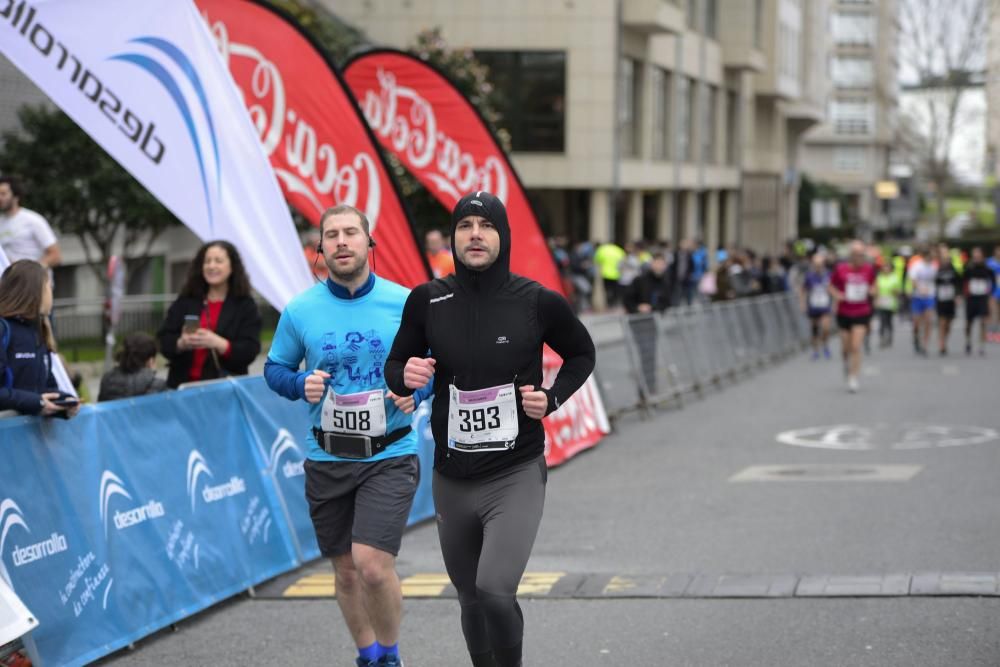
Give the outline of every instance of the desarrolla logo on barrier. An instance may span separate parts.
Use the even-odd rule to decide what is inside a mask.
[[[269,455],[268,470],[273,478],[277,470],[279,460],[286,451],[291,451],[298,455],[298,461],[286,460],[281,467],[283,476],[287,479],[304,475],[304,458],[302,450],[288,430],[281,428],[271,446]]]
[[[97,105],[102,114],[124,134],[144,156],[155,164],[160,164],[167,150],[166,144],[156,134],[154,122],[144,120],[124,102],[121,97],[103,82],[77,54],[73,53],[65,43],[37,17],[37,9],[24,0],[0,0],[0,18],[9,22],[21,38],[27,40],[40,56],[50,61],[53,68],[67,76],[70,84],[77,89],[82,97]]]
[[[5,498],[0,503],[0,573],[8,585],[14,586],[6,567],[7,549],[8,541],[10,545],[10,559],[14,567],[19,568],[69,550],[66,536],[54,530],[47,538],[37,541],[30,541],[31,531],[19,505],[12,498]]]
[[[187,466],[187,491],[191,501],[192,512],[195,510],[196,502],[199,495],[196,491],[199,479],[203,475],[212,478],[213,474],[202,454],[197,450],[192,450],[189,455]],[[212,503],[245,493],[247,489],[245,480],[238,476],[233,475],[227,482],[216,485],[205,484],[200,494],[205,503]]]
[[[111,519],[115,527],[119,531],[145,522],[149,520],[160,518],[166,514],[161,501],[150,499],[144,504],[124,510],[116,510],[112,516],[109,512],[109,505],[114,496],[119,495],[129,500],[133,500],[131,495],[126,489],[122,480],[110,470],[103,470],[100,485],[100,516],[107,536],[109,519]]]

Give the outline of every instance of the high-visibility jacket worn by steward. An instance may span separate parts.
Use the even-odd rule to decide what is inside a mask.
[[[467,269],[456,252],[456,274],[415,287],[406,301],[400,326],[384,368],[388,387],[400,396],[413,393],[403,382],[404,367],[409,358],[429,356],[435,359],[433,412],[431,421],[435,444],[434,468],[443,475],[460,478],[482,477],[540,456],[544,450],[544,432],[540,421],[525,416],[517,388],[525,385],[542,386],[542,344],[547,344],[563,358],[563,364],[551,388],[546,391],[549,400],[546,415],[559,407],[585,382],[595,366],[595,348],[589,334],[562,296],[510,271],[511,234],[503,204],[489,193],[481,192],[463,197],[453,212],[451,230],[453,240],[458,220],[471,215],[482,216],[494,224],[501,238],[498,259],[484,272]],[[448,432],[450,385],[466,392],[511,384],[515,386],[518,432],[512,447],[501,451],[464,451],[449,446]]]

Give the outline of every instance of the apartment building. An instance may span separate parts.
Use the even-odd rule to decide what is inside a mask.
[[[740,242],[770,252],[795,235],[797,179],[794,163],[801,133],[822,118],[825,78],[822,23],[827,0],[582,0],[539,3],[528,0],[451,2],[447,0],[321,0],[323,5],[379,43],[405,49],[420,31],[437,26],[452,48],[470,48],[488,65],[504,99],[504,125],[511,130],[513,161],[532,197],[546,231],[576,239],[660,239],[701,238],[710,246]]]
[[[894,139],[897,109],[899,104],[898,69],[897,0],[833,0],[831,7],[830,33],[833,41],[830,52],[830,74],[832,89],[829,99],[828,121],[811,130],[806,136],[801,158],[803,172],[813,179],[837,186],[848,195],[847,218],[871,230],[885,229],[888,225],[882,202],[875,197],[875,183],[889,178],[890,153]]]

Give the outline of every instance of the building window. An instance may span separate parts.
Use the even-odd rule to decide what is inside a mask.
[[[695,98],[696,88],[688,77],[678,74],[678,102],[677,106],[678,116],[677,139],[676,145],[677,149],[676,159],[680,161],[690,161],[692,156],[692,141],[694,110],[696,102]]]
[[[714,39],[717,38],[717,0],[703,0],[704,4],[704,31],[707,37]]]
[[[53,268],[53,297],[56,299],[71,299],[77,297],[77,293],[76,266],[61,265]]]
[[[716,132],[716,108],[717,92],[715,86],[704,86],[705,108],[702,117],[704,120],[701,139],[702,149],[702,158],[703,162],[711,164],[716,162],[715,152],[716,144],[715,138]]]
[[[780,73],[784,76],[795,79],[799,78],[801,56],[800,47],[800,32],[784,23],[779,26],[779,35],[780,39],[779,46],[781,52]]]
[[[753,31],[753,44],[754,48],[759,49],[762,47],[763,39],[763,15],[764,9],[763,0],[754,0]]]
[[[854,173],[861,173],[865,171],[866,165],[866,148],[863,146],[839,146],[834,148],[834,169],[839,172]]]
[[[867,87],[871,85],[873,80],[872,60],[868,57],[840,56],[833,58],[831,74],[835,85],[842,88],[857,87]]]
[[[870,14],[844,13],[837,13],[833,15],[832,28],[833,37],[836,44],[841,45],[871,45],[874,41],[874,17]]]
[[[830,105],[830,118],[834,126],[835,133],[842,135],[868,135],[871,131],[873,122],[874,110],[872,102],[864,98],[843,98],[833,100]]]
[[[503,126],[511,133],[512,150],[518,152],[563,152],[565,144],[565,101],[566,57],[563,51],[476,51],[476,58],[489,67],[491,82],[500,93],[498,97]]]
[[[687,24],[690,29],[697,30],[698,8],[698,0],[687,0]]]
[[[657,160],[665,160],[669,158],[670,152],[670,96],[671,76],[669,72],[661,68],[653,67],[651,78],[653,108],[652,113],[652,159]]]
[[[621,97],[619,105],[619,135],[621,154],[626,157],[636,157],[639,153],[641,120],[640,114],[642,95],[642,64],[630,58],[623,58],[621,62]]]
[[[727,97],[726,120],[726,160],[728,164],[733,165],[737,163],[738,154],[738,149],[740,138],[739,117],[739,97],[737,93],[729,91],[726,96]]]

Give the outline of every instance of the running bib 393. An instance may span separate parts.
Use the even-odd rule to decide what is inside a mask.
[[[978,278],[969,280],[969,294],[975,296],[984,296],[990,293],[990,281],[982,278]]]
[[[351,394],[338,395],[332,389],[326,394],[321,413],[321,427],[323,431],[375,437],[386,435],[386,415],[383,389]]]
[[[512,383],[479,390],[463,391],[449,384],[448,446],[452,449],[469,452],[507,451],[513,447],[519,431],[515,388]]]
[[[862,303],[868,301],[869,291],[869,287],[867,283],[849,282],[845,285],[845,301],[849,303]]]
[[[937,287],[937,300],[942,301],[952,301],[955,297],[955,289],[953,285],[947,284],[942,284]]]

